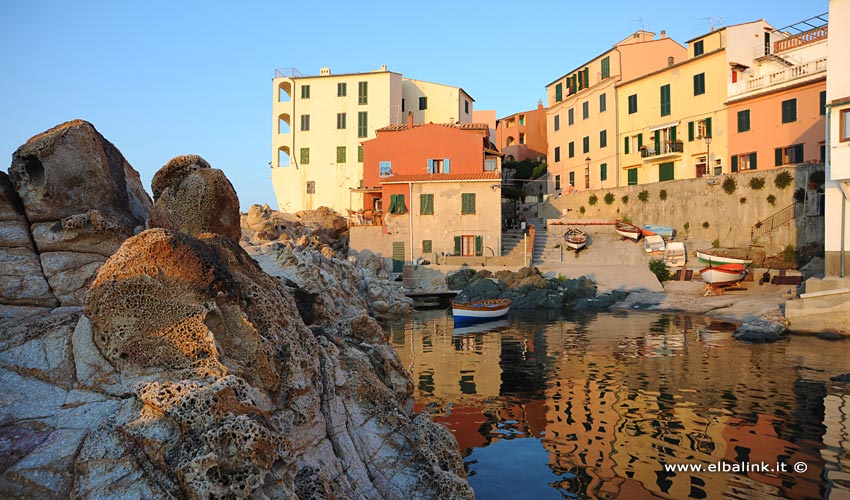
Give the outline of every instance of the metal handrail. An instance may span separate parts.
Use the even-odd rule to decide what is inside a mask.
[[[762,236],[775,230],[792,220],[794,220],[802,214],[803,202],[794,202],[794,203],[782,209],[765,219],[757,222],[751,229],[751,242],[755,242]]]

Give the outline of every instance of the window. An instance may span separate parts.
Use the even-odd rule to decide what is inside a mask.
[[[570,126],[574,124],[574,109],[572,108],[571,107],[568,111],[568,125],[570,125]]]
[[[483,236],[463,235],[454,237],[454,255],[471,256],[483,256]]]
[[[659,181],[674,180],[674,162],[667,162],[659,164]]]
[[[344,83],[338,83],[337,88],[337,93],[338,97],[345,97],[347,94],[347,83],[342,82]]]
[[[605,79],[610,77],[610,57],[606,57],[601,60],[601,79]]]
[[[485,159],[484,162],[484,170],[487,171],[495,171],[497,168],[497,160],[495,159]]]
[[[424,97],[419,97],[419,110],[426,110],[427,108],[427,97],[422,96]]]
[[[554,150],[554,160],[555,162],[559,162],[560,160],[560,147],[558,146],[556,146]]]
[[[606,181],[607,179],[607,163],[603,163],[601,164],[600,165],[600,180],[602,181]]]
[[[561,177],[560,175],[556,175],[555,178],[555,188],[553,188],[557,191],[561,189]]]
[[[605,93],[601,93],[599,97],[599,109],[600,113],[605,112],[607,108],[606,95]]]
[[[469,101],[464,100],[464,105],[465,113],[468,114],[469,114]]]
[[[694,57],[704,54],[704,42],[705,41],[701,40],[700,41],[696,41],[694,44]]]
[[[693,88],[694,96],[701,95],[705,94],[705,73],[701,73],[693,76]]]
[[[554,131],[559,131],[560,127],[560,124],[559,115],[555,115],[554,118]]]
[[[346,147],[344,146],[338,146],[336,151],[337,163],[346,163]]]
[[[781,102],[782,123],[789,123],[797,121],[796,104],[796,99],[790,99]]]
[[[568,145],[568,157],[572,159],[575,155],[575,145],[573,141],[570,141]]]
[[[638,172],[637,168],[632,168],[627,170],[628,176],[628,177],[627,181],[628,185],[637,185],[638,183]]]
[[[300,151],[300,163],[303,165],[308,165],[310,160],[310,152],[309,148],[301,148]]]
[[[306,184],[306,194],[315,194],[315,181],[307,181]]]
[[[358,152],[357,157],[358,155],[357,161],[361,163],[363,162],[363,147],[362,145],[358,145]]]
[[[570,172],[569,173],[569,185],[573,187],[575,187],[575,173],[576,172],[572,171]]]
[[[751,130],[750,125],[750,110],[742,110],[737,113],[737,130],[739,133],[749,131]]]
[[[731,158],[731,172],[736,172],[740,170],[753,170],[757,169],[757,153],[754,152],[740,155],[733,155]]]
[[[461,214],[476,214],[476,193],[462,193],[462,207]]]
[[[432,253],[432,240],[422,240],[422,253],[425,254]]]
[[[405,204],[405,195],[401,194],[392,194],[390,197],[390,205],[389,212],[395,214],[403,214],[407,212]]]
[[[346,113],[338,113],[337,116],[337,129],[345,129],[346,127]]]
[[[301,131],[309,131],[310,129],[310,115],[301,115],[300,119],[300,123]]]
[[[308,85],[302,85],[301,88],[301,98],[304,99],[309,99],[310,97],[310,86]]]
[[[582,149],[583,153],[588,153],[589,151],[589,147],[590,143],[589,140],[589,136],[585,136],[582,140]]]
[[[557,83],[555,87],[555,102],[559,102],[562,101],[563,97],[563,87],[561,83]]]
[[[688,122],[688,141],[698,140],[702,140],[707,137],[712,137],[712,118],[706,118],[706,119],[693,122]]]
[[[365,105],[363,104],[368,104],[368,82],[358,82],[358,104]]]
[[[444,173],[450,173],[450,159],[446,158],[440,159],[427,159],[427,174]]]
[[[850,108],[846,109],[839,110],[839,138],[840,142],[845,142],[850,141]]]
[[[782,148],[775,148],[775,166],[803,163],[804,149],[804,144],[798,144],[796,145],[789,146]]]
[[[526,134],[524,133],[520,133],[519,136],[519,144],[524,145],[526,144]]]
[[[660,100],[661,116],[667,116],[671,114],[670,91],[670,86],[671,85],[667,84],[660,87]]]
[[[582,118],[584,119],[588,119],[589,117],[589,102],[585,101],[582,105]]]
[[[387,177],[392,175],[392,170],[391,161],[379,161],[379,177]]]
[[[600,144],[599,148],[603,148],[607,147],[607,130],[603,130],[601,131],[600,132],[600,138],[599,140]]]
[[[821,91],[819,94],[819,115],[823,116],[825,115],[826,105],[826,91]]]
[[[525,124],[525,115],[520,115],[518,120],[520,126],[524,126]]]
[[[420,215],[434,215],[434,194],[420,194]]]
[[[367,137],[368,129],[368,119],[367,112],[358,112],[358,138],[363,138]]]
[[[637,94],[633,94],[633,95],[628,96],[628,114],[632,114],[636,113],[638,109],[638,105]]]
[[[402,98],[401,105],[401,111],[404,112],[406,108],[406,103],[404,98]]]

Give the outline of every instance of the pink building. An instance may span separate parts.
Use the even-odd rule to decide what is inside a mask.
[[[496,144],[505,157],[505,161],[522,161],[528,159],[542,161],[546,161],[547,142],[546,109],[540,101],[536,109],[507,116],[497,121],[496,128]]]

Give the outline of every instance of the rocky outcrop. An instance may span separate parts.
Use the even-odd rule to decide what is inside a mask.
[[[202,157],[195,155],[183,155],[172,159],[153,176],[152,187],[155,203],[150,214],[149,226],[176,229],[194,236],[209,232],[224,235],[238,242],[241,237],[239,203],[236,193],[229,181],[221,170],[213,169]]]
[[[348,254],[348,227],[345,219],[327,207],[321,207],[316,210],[302,211],[292,214],[272,210],[266,205],[252,205],[247,214],[242,216],[242,242],[246,245],[263,247],[273,242],[301,248],[311,246],[329,257],[345,258]]]
[[[21,304],[47,306],[59,304],[67,306],[81,305],[87,286],[100,266],[120,245],[126,238],[143,229],[151,202],[140,182],[139,174],[128,164],[116,147],[100,135],[90,123],[80,120],[62,124],[32,138],[14,153],[8,177],[0,178],[3,194],[0,203],[0,274],[9,278],[0,289],[0,302],[7,304]]]

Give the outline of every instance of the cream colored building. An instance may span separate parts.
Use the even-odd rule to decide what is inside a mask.
[[[718,29],[688,41],[687,60],[672,60],[665,68],[618,84],[617,89],[619,135],[617,139],[619,150],[618,185],[630,185],[729,173],[731,167],[724,164],[728,149],[727,92],[736,71],[754,66],[758,54],[753,48],[764,44],[765,34],[773,31],[772,27],[762,20]]]
[[[662,33],[658,40],[652,32],[638,31],[616,44],[609,50],[581,65],[547,85],[547,124],[549,192],[558,194],[562,191],[593,189],[617,186],[616,164],[617,156],[617,109],[625,104],[618,101],[615,87],[619,82],[629,80],[666,66],[671,57],[675,62],[686,58],[686,49]]]
[[[319,75],[306,76],[292,68],[277,70],[273,80],[272,147],[271,175],[279,210],[289,212],[326,206],[343,213],[352,207],[363,206],[358,191],[363,178],[362,149],[361,142],[375,137],[375,130],[391,124],[399,124],[408,111],[412,111],[415,123],[438,122],[471,123],[474,101],[462,88],[409,79],[383,66],[377,71],[334,75],[329,68],[322,68]]]
[[[826,96],[827,136],[827,153],[825,199],[825,272],[827,276],[845,278],[850,261],[846,255],[850,245],[850,208],[847,201],[850,196],[850,67],[847,54],[850,46],[850,2],[843,0],[830,0],[829,5],[829,22],[830,26],[828,44]]]

